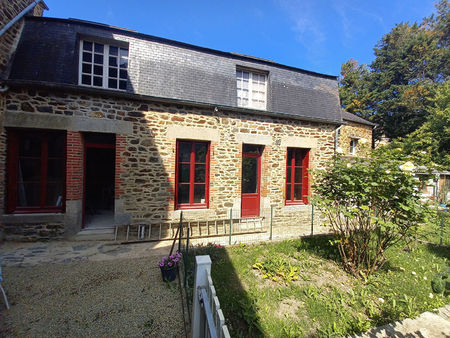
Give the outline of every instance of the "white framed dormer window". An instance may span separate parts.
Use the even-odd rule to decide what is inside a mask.
[[[236,71],[237,91],[237,106],[241,107],[245,107],[266,110],[267,94],[267,76],[266,74],[237,69]]]
[[[123,90],[127,89],[128,67],[128,49],[126,48],[85,40],[80,40],[79,79],[79,85],[103,88]]]
[[[350,143],[350,154],[352,155],[356,155],[357,153],[358,139],[356,138],[351,138]]]

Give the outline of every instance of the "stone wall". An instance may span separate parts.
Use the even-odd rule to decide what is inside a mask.
[[[188,106],[77,94],[65,92],[28,89],[11,89],[6,96],[6,126],[10,126],[12,121],[26,114],[28,122],[37,128],[41,125],[51,129],[68,129],[68,141],[74,132],[83,133],[82,121],[88,121],[90,128],[98,122],[122,123],[130,132],[116,133],[116,212],[127,216],[130,223],[137,224],[179,219],[180,210],[174,210],[176,139],[206,140],[210,142],[210,192],[209,209],[183,210],[184,219],[219,219],[228,217],[230,208],[239,215],[240,211],[242,143],[263,145],[261,191],[261,214],[266,213],[274,205],[274,228],[283,225],[303,226],[305,233],[310,228],[311,207],[303,205],[285,206],[285,183],[287,147],[310,148],[310,168],[322,168],[334,153],[334,133],[336,126],[331,124],[300,121],[219,110],[209,110]],[[67,200],[75,195],[79,196],[77,188],[82,189],[76,178],[68,175]],[[68,161],[67,173],[75,174],[79,168],[71,168],[72,164],[79,166],[79,159],[70,157]],[[5,157],[5,147],[0,142],[0,158]],[[3,182],[0,191],[6,191]],[[5,140],[4,131],[0,141]]]
[[[10,59],[16,48],[23,25],[23,20],[20,20],[7,30],[0,38],[0,80],[7,77],[7,71]],[[0,2],[0,29],[2,28],[18,15],[25,8],[32,3],[32,0],[6,0]],[[44,8],[44,4],[37,4],[29,14],[36,16],[42,16]]]
[[[350,155],[350,142],[352,138],[358,139],[357,155],[361,155],[364,153],[364,149],[370,149],[372,142],[372,131],[373,127],[368,125],[359,124],[354,122],[346,121],[347,124],[343,126],[340,130],[339,138],[339,142],[338,146],[343,150],[344,155]]]

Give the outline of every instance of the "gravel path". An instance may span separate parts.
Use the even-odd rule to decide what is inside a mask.
[[[159,270],[150,258],[141,259],[118,259],[107,261],[86,261],[61,264],[44,264],[33,266],[4,266],[3,270],[4,280],[3,284],[7,292],[11,307],[10,311],[0,310],[0,336],[54,337],[69,336],[73,337],[106,336],[184,337],[183,319],[178,281],[167,284],[162,281]]]

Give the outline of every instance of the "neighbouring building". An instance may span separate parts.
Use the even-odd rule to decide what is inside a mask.
[[[0,220],[6,238],[15,239],[55,238],[72,235],[88,227],[154,223],[178,220],[181,210],[185,219],[218,220],[226,218],[230,210],[244,218],[262,217],[273,206],[274,225],[298,227],[300,234],[309,232],[311,181],[310,169],[323,168],[339,147],[356,155],[362,140],[371,141],[372,124],[358,117],[341,111],[336,77],[279,64],[269,60],[204,48],[140,33],[130,30],[81,20],[47,18],[39,16],[46,5],[40,2],[0,37],[2,74],[0,106]],[[2,19],[2,26],[28,4],[17,0],[10,3],[24,3]]]

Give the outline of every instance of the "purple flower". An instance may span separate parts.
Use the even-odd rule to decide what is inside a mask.
[[[163,267],[165,265],[163,264],[165,263],[161,262],[159,263],[160,267]]]
[[[172,262],[168,262],[168,266],[171,267],[173,265]]]

